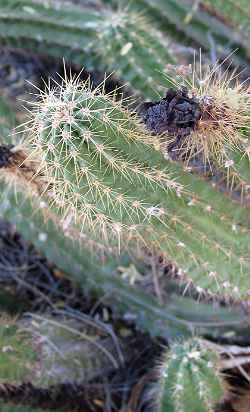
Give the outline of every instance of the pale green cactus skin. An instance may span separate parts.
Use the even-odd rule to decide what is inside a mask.
[[[249,4],[247,0],[241,0],[236,3],[231,0],[228,1],[224,0],[203,0],[201,3],[202,5],[209,6],[208,11],[211,15],[216,14],[222,18],[220,19],[225,19],[226,23],[232,26],[240,32],[242,36],[246,38],[250,38],[250,32],[249,23],[250,17],[249,8]]]
[[[160,85],[162,75],[166,70],[168,64],[175,64],[176,60],[169,41],[162,34],[162,33],[154,28],[150,21],[138,13],[126,7],[113,11],[111,9],[103,12],[104,23],[98,27],[98,41],[96,45],[99,55],[107,69],[112,69],[119,78],[125,80],[133,89],[133,91],[138,93],[147,98],[156,98],[163,95],[164,90]]]
[[[52,262],[58,266],[69,278],[81,288],[88,289],[102,296],[108,294],[108,300],[111,305],[116,304],[116,309],[122,315],[132,311],[135,315],[135,322],[140,329],[148,332],[155,336],[162,336],[173,339],[180,336],[188,336],[193,329],[200,332],[208,329],[223,333],[230,330],[239,323],[239,330],[247,319],[241,312],[234,309],[215,308],[209,304],[195,303],[192,299],[184,298],[169,297],[168,304],[163,306],[154,298],[131,286],[118,277],[117,269],[118,265],[128,266],[129,262],[128,257],[113,259],[99,253],[95,244],[91,257],[85,243],[81,244],[70,237],[65,235],[61,229],[52,219],[44,221],[43,216],[43,210],[45,205],[25,197],[22,188],[12,187],[1,182],[1,191],[0,215],[13,223],[19,232]],[[1,143],[6,144],[14,144],[18,143],[10,131],[15,122],[11,110],[2,100],[0,106],[0,118],[3,125]],[[5,305],[3,310],[7,310]]]
[[[158,26],[162,32],[175,37],[177,33],[184,33],[186,38],[186,42],[193,40],[202,47],[204,51],[211,51],[219,56],[227,57],[237,49],[237,53],[234,53],[231,57],[236,65],[243,64],[249,64],[250,58],[248,43],[249,41],[249,33],[244,22],[249,21],[248,8],[243,6],[247,0],[243,0],[240,4],[225,0],[208,0],[208,3],[213,3],[217,11],[218,9],[221,15],[227,19],[230,17],[228,21],[229,25],[222,19],[215,18],[212,13],[198,7],[197,6],[202,3],[206,3],[206,1],[197,3],[195,0],[189,2],[173,0],[136,0],[131,4],[137,9],[143,9]],[[107,0],[107,3],[117,4],[117,0]],[[234,27],[231,26],[233,21]],[[223,7],[220,6],[223,2]]]
[[[98,337],[97,328],[92,320],[93,325],[88,327],[80,321],[71,318],[59,317],[47,317],[31,313],[28,319],[21,319],[17,321],[12,321],[7,319],[1,322],[1,354],[0,377],[1,383],[20,385],[23,383],[30,382],[35,386],[39,388],[47,388],[53,385],[63,384],[68,382],[78,384],[90,381],[96,377],[102,368],[113,370],[119,367],[120,360],[113,341],[108,335],[102,339]]]
[[[234,203],[229,200],[225,203],[225,197],[209,186],[206,182],[187,173],[182,172],[179,166],[166,161],[157,149],[157,138],[148,134],[136,117],[123,109],[120,105],[98,91],[91,91],[86,84],[78,84],[71,80],[58,92],[51,92],[38,107],[33,123],[34,129],[31,146],[36,158],[40,158],[41,171],[51,185],[47,199],[53,199],[52,206],[64,223],[76,225],[77,230],[111,247],[116,245],[119,249],[134,243],[139,246],[146,244],[174,261],[179,268],[179,277],[185,285],[190,281],[195,285],[199,294],[205,293],[218,294],[238,299],[247,297],[249,292],[247,274],[249,269],[247,256],[249,252],[248,231],[249,213],[242,208],[235,208]],[[182,185],[188,185],[188,193]],[[178,175],[178,181],[172,178]]]
[[[137,12],[131,10],[127,7],[114,11],[108,8],[103,8],[99,10],[72,5],[68,5],[50,2],[49,4],[39,4],[33,0],[3,0],[0,7],[0,40],[16,47],[27,48],[36,52],[39,51],[78,64],[87,69],[95,67],[104,71],[114,72],[129,85],[134,93],[151,98],[155,98],[164,91],[159,85],[161,73],[165,71],[167,63],[176,63],[169,41]]]
[[[156,403],[158,412],[186,412],[190,411],[195,412],[213,412],[216,405],[222,398],[223,394],[223,385],[219,370],[219,359],[217,354],[206,348],[202,342],[196,338],[180,343],[175,343],[166,354],[161,366],[160,367],[160,389],[157,393]]]

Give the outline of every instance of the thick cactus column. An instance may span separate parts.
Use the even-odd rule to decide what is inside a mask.
[[[245,2],[248,0],[242,0],[236,4],[235,2],[224,0],[206,0],[198,3],[194,0],[190,2],[171,0],[137,0],[132,3],[134,7],[145,11],[154,21],[161,31],[167,35],[176,36],[176,32],[183,33],[187,39],[191,39],[201,46],[203,50],[211,51],[211,45],[210,34],[212,34],[214,41],[213,47],[217,56],[226,57],[232,54],[232,60],[236,66],[248,64],[250,59],[249,50],[249,31],[245,24],[249,18]],[[209,3],[214,6],[210,7],[206,7]],[[113,4],[117,4],[117,0],[113,0]],[[220,15],[221,18],[215,18]],[[214,14],[212,10],[216,11]]]
[[[249,250],[248,229],[249,216],[244,209],[235,210],[234,204],[229,201],[225,204],[224,197],[211,188],[207,183],[179,170],[178,165],[167,163],[159,151],[160,143],[156,137],[149,134],[135,116],[122,108],[122,106],[97,90],[93,91],[85,84],[80,84],[75,81],[67,81],[64,87],[44,95],[43,100],[38,106],[32,122],[33,128],[29,160],[38,171],[32,183],[43,181],[42,193],[46,194],[46,200],[58,215],[63,230],[72,225],[80,232],[110,247],[116,247],[118,251],[123,247],[147,247],[174,261],[179,268],[178,277],[187,285],[195,284],[198,293],[222,294],[236,298],[247,296],[249,292],[247,275]],[[4,171],[8,174],[8,168]],[[185,184],[189,186],[187,191]]]
[[[77,232],[70,227],[62,229],[58,221],[59,217],[50,210],[47,203],[36,197],[27,197],[29,182],[26,181],[23,191],[24,181],[13,184],[13,176],[8,168],[5,174],[8,184],[1,182],[1,192],[0,213],[1,217],[11,221],[26,240],[31,243],[52,262],[58,266],[72,282],[80,288],[88,288],[99,294],[109,294],[109,304],[116,307],[122,314],[128,311],[135,313],[135,321],[139,328],[152,334],[152,335],[174,337],[178,334],[189,334],[194,327],[199,329],[201,325],[206,328],[220,328],[230,330],[238,321],[240,326],[246,322],[247,318],[242,316],[241,311],[210,307],[208,304],[194,303],[191,299],[171,297],[167,305],[161,306],[156,299],[129,285],[119,278],[117,271],[119,265],[127,266],[129,262],[128,257],[112,258],[110,249],[105,248],[98,242],[94,242],[82,233]],[[8,147],[17,143],[10,128],[15,124],[12,113],[7,105],[1,100],[0,108],[1,126],[1,143]],[[90,258],[89,248],[93,252]],[[1,169],[1,179],[3,176],[3,169]],[[195,187],[199,186],[196,181]],[[78,241],[80,235],[81,242]]]

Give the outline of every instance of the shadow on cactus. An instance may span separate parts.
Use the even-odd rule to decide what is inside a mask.
[[[223,195],[219,194],[205,182],[196,179],[188,173],[184,173],[179,166],[165,160],[161,152],[161,140],[147,131],[138,117],[124,108],[112,97],[103,94],[100,88],[93,91],[88,83],[79,83],[77,79],[68,79],[63,85],[52,88],[42,96],[40,101],[32,112],[32,120],[27,126],[30,136],[30,145],[12,150],[10,166],[2,168],[1,174],[7,178],[15,177],[18,191],[22,185],[33,196],[41,196],[45,205],[43,209],[45,216],[52,210],[64,232],[74,227],[75,238],[86,236],[117,250],[128,248],[136,253],[136,248],[146,248],[172,261],[178,269],[173,273],[187,290],[193,286],[199,295],[222,295],[227,299],[244,299],[248,297],[249,249],[248,235],[249,216],[244,209],[235,210],[235,205],[228,200],[225,207]]]

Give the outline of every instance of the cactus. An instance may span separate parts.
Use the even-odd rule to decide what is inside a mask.
[[[166,354],[159,369],[160,373],[160,388],[156,396],[157,410],[160,412],[174,412],[178,411],[183,412],[187,411],[198,412],[213,412],[216,405],[222,398],[224,390],[222,377],[220,373],[219,358],[217,354],[206,347],[201,340],[194,338],[185,342],[175,343]]]
[[[71,226],[94,240],[118,249],[131,245],[146,246],[155,250],[174,261],[179,269],[178,278],[186,285],[194,284],[199,295],[203,293],[210,295],[222,294],[225,298],[246,299],[249,292],[247,277],[248,270],[248,229],[249,215],[243,208],[235,210],[234,203],[228,201],[225,206],[224,197],[200,179],[180,171],[178,165],[167,163],[158,150],[160,145],[156,136],[151,136],[140,123],[137,118],[98,90],[91,91],[86,84],[79,84],[73,80],[68,82],[59,91],[51,90],[38,105],[32,124],[33,130],[30,153],[27,166],[20,169],[15,168],[21,157],[24,165],[24,152],[16,151],[11,156],[11,167],[2,168],[2,176],[9,179],[9,172],[17,171],[25,185],[40,194],[45,193],[46,200],[57,214],[63,228]],[[34,170],[35,176],[30,185],[30,170]],[[189,185],[189,192],[184,188],[184,184]],[[172,176],[178,174],[178,183]],[[32,156],[36,159],[33,163]]]
[[[229,188],[240,193],[240,199],[249,201],[249,152],[250,148],[248,132],[250,121],[249,111],[250,105],[250,89],[245,84],[240,82],[238,77],[235,73],[229,74],[228,72],[222,73],[219,63],[213,66],[207,66],[204,73],[202,67],[186,68],[173,67],[173,72],[171,76],[172,92],[159,102],[149,104],[149,109],[143,114],[147,127],[155,133],[161,133],[163,137],[163,150],[173,158],[185,161],[185,165],[191,169],[195,169],[197,161],[202,165],[204,171],[216,172]],[[167,123],[163,115],[156,114],[159,107],[170,116],[177,119]],[[182,116],[183,124],[178,127],[178,116]],[[185,108],[181,112],[183,104]]]
[[[129,264],[128,256],[124,256],[118,259],[108,258],[107,253],[96,243],[92,243],[83,235],[83,244],[76,242],[69,232],[65,235],[58,225],[54,214],[52,219],[48,219],[44,222],[43,211],[47,204],[29,200],[20,190],[15,191],[12,187],[6,185],[1,182],[1,192],[0,215],[13,223],[19,232],[52,262],[62,269],[67,277],[81,288],[88,289],[101,295],[109,293],[109,304],[116,305],[116,312],[118,308],[122,315],[133,311],[136,323],[139,328],[150,333],[154,336],[164,336],[173,339],[181,335],[189,335],[191,330],[214,330],[221,333],[231,331],[239,322],[239,332],[243,330],[248,323],[247,318],[242,312],[235,309],[230,310],[221,308],[214,308],[207,304],[195,303],[187,298],[177,298],[172,295],[167,304],[160,305],[155,298],[146,294],[141,290],[134,289],[117,276],[117,268],[119,264],[125,266]],[[2,130],[1,143],[6,144],[16,144],[20,141],[10,131],[15,122],[13,113],[2,99],[0,107],[0,117],[4,126]],[[93,255],[90,259],[88,248],[98,254],[98,258]],[[6,305],[3,300],[3,307],[6,312]]]
[[[227,1],[223,0],[203,0],[200,5],[201,8],[203,8],[210,14],[225,22],[229,27],[231,26],[235,28],[240,32],[242,36],[246,38],[250,38],[249,19],[250,21],[249,7],[249,3],[245,0],[241,0],[236,3],[231,0]]]
[[[91,70],[97,66],[103,70],[114,71],[137,92],[149,98],[154,98],[163,91],[159,84],[160,73],[165,71],[167,63],[174,63],[175,59],[171,50],[169,42],[139,14],[126,8],[115,11],[102,8],[98,10],[71,5],[59,5],[52,2],[48,6],[37,3],[33,0],[3,0],[0,7],[0,38],[4,44],[10,44],[16,47],[25,47],[35,51],[39,50],[44,53],[63,58]],[[143,78],[147,79],[146,85]]]
[[[8,403],[18,403],[18,405],[28,405],[48,410],[58,410],[62,411],[77,410],[81,407],[86,408],[88,404],[88,389],[83,386],[97,377],[104,370],[116,370],[119,365],[119,357],[117,353],[115,344],[111,338],[99,338],[94,328],[89,327],[86,334],[86,326],[82,326],[82,322],[73,319],[53,318],[47,318],[33,314],[28,319],[24,318],[18,321],[2,318],[0,329],[1,352],[0,373],[1,386],[0,391],[0,399]]]
[[[30,341],[30,337],[25,332],[19,331],[15,322],[2,316],[1,320],[0,329],[1,352],[0,375],[1,385],[5,380],[16,384],[31,379],[33,368],[36,362],[36,356],[35,349],[33,349]]]
[[[193,40],[205,50],[210,51],[213,58],[221,57],[225,57],[232,54],[236,50],[238,51],[231,57],[236,65],[242,64],[245,65],[249,63],[250,59],[249,48],[249,37],[245,36],[246,32],[239,30],[239,27],[233,28],[229,25],[225,24],[225,20],[221,19],[217,19],[202,6],[203,2],[198,2],[194,1],[190,2],[173,0],[136,0],[131,4],[137,9],[142,10],[153,19],[163,33],[180,38],[180,34],[185,34],[185,38],[184,42],[187,43]],[[223,8],[217,7],[222,14],[225,7],[234,11],[232,14],[229,10],[230,16],[230,20],[236,15],[235,11],[238,9],[238,5],[232,6],[233,2],[225,0],[223,3]],[[247,11],[248,7],[244,7],[244,20],[249,19]],[[111,2],[115,7],[117,0],[112,1],[107,0],[107,4]]]

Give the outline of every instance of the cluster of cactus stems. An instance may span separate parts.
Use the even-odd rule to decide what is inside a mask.
[[[146,248],[174,261],[178,269],[176,276],[183,283],[185,288],[194,287],[199,295],[205,294],[214,296],[220,294],[229,299],[247,299],[249,291],[247,275],[249,271],[248,258],[249,215],[246,209],[238,207],[228,198],[224,207],[224,196],[199,177],[183,171],[182,167],[165,159],[162,153],[162,137],[150,134],[135,113],[131,113],[112,97],[103,94],[101,88],[93,90],[88,82],[81,83],[76,79],[66,79],[62,86],[57,85],[44,93],[32,112],[32,120],[25,127],[31,131],[29,140],[16,147],[0,146],[4,154],[1,175],[9,183],[14,184],[17,192],[25,190],[34,200],[34,208],[37,201],[42,205],[42,213],[63,231],[78,240],[82,237],[98,247],[108,247],[117,251],[133,248]],[[197,348],[197,341],[191,341],[190,346],[176,346],[162,373],[162,389],[159,393],[160,411],[184,410],[190,406],[203,407],[203,411],[212,411],[215,403],[221,399],[222,392],[219,378],[209,365],[205,372],[206,362],[212,362],[214,355],[208,356],[206,352]],[[172,376],[177,380],[176,386],[171,387],[167,380],[168,372]],[[180,369],[176,374],[171,365],[180,362]],[[212,197],[216,200],[213,205],[206,203]],[[193,381],[192,386],[187,377],[191,374]],[[171,396],[165,396],[165,391],[171,391]],[[195,396],[187,396],[191,389]],[[191,354],[196,354],[197,358],[193,359]],[[178,383],[182,375],[182,384]]]
[[[87,83],[82,84],[75,80],[68,80],[60,89],[52,89],[44,95],[33,114],[32,129],[29,146],[12,151],[10,166],[2,169],[2,176],[16,178],[29,188],[31,193],[41,196],[57,216],[63,230],[73,226],[78,233],[83,233],[94,240],[114,248],[118,251],[137,247],[150,249],[173,261],[178,268],[177,277],[188,289],[193,284],[199,294],[215,295],[220,294],[227,298],[246,299],[249,293],[247,274],[249,269],[248,256],[249,252],[248,237],[248,212],[243,208],[235,208],[235,204],[228,199],[226,208],[224,204],[224,196],[199,178],[181,170],[180,166],[165,160],[161,152],[161,143],[157,136],[152,136],[139,121],[135,114],[131,114],[113,99],[97,90],[92,90]],[[222,201],[223,209],[219,209]]]
[[[84,287],[109,296],[109,302],[115,302],[117,310],[123,313],[134,311],[137,325],[154,336],[165,336],[173,338],[180,335],[187,335],[194,329],[198,331],[212,329],[219,330],[224,333],[239,324],[241,329],[247,322],[247,316],[243,316],[241,312],[220,308],[215,308],[208,304],[196,303],[188,298],[171,298],[167,305],[162,306],[156,299],[125,283],[117,274],[117,265],[128,266],[128,259],[125,255],[118,259],[110,256],[110,251],[98,242],[89,240],[86,235],[65,228],[61,230],[58,218],[48,207],[45,202],[35,198],[31,199],[24,195],[23,190],[15,190],[15,186],[11,185],[5,186],[2,181],[1,188],[1,200],[0,213],[2,217],[11,221],[27,240],[32,242],[50,261],[55,263],[60,268],[74,281],[78,284],[80,288]],[[4,121],[5,127],[3,131],[1,143],[7,145],[17,144],[17,137],[10,133],[13,122],[11,112],[5,104],[1,102],[0,109],[1,117]],[[89,256],[89,249],[92,249],[92,257]],[[81,242],[74,240],[80,236]],[[93,255],[99,255],[98,259]]]
[[[88,396],[101,396],[86,386],[100,366],[112,369],[117,369],[122,361],[115,343],[106,338],[99,342],[93,328],[86,333],[83,328],[78,328],[75,319],[53,318],[29,313],[29,317],[18,320],[13,320],[5,316],[1,318],[0,333],[1,363],[0,374],[1,383],[0,388],[0,399],[6,402],[15,403],[32,406],[30,412],[36,411],[38,406],[43,410],[51,410],[65,411],[74,410],[79,411],[86,407]],[[216,405],[229,393],[230,389],[222,374],[223,363],[220,358],[220,351],[208,342],[195,338],[173,343],[164,356],[157,370],[157,383],[154,383],[153,394],[153,402],[159,412],[191,411],[196,412],[213,412]],[[12,411],[12,408],[3,406],[3,411]]]
[[[183,294],[191,293],[192,297],[220,299],[224,302],[243,302],[249,300],[249,234],[250,230],[249,197],[249,111],[250,91],[235,75],[220,75],[220,67],[209,68],[205,74],[193,70],[189,78],[185,68],[175,68],[174,79],[163,75],[175,59],[164,37],[132,8],[145,4],[159,23],[171,22],[164,28],[171,33],[171,23],[208,49],[212,45],[208,35],[212,27],[214,39],[218,44],[214,51],[220,53],[222,44],[232,49],[239,42],[238,33],[245,28],[245,0],[236,6],[230,1],[224,9],[220,0],[187,3],[158,0],[141,0],[128,8],[113,10],[107,7],[87,8],[71,5],[61,5],[53,1],[44,4],[33,0],[2,0],[0,8],[0,39],[4,44],[25,47],[59,56],[91,69],[99,65],[127,82],[137,95],[154,100],[171,86],[164,99],[146,104],[146,112],[141,117],[127,108],[128,102],[119,101],[114,93],[106,95],[102,86],[94,90],[89,81],[83,83],[77,78],[65,78],[62,84],[51,84],[30,110],[31,118],[20,131],[26,136],[22,143],[8,133],[15,120],[0,100],[0,172],[2,195],[0,214],[8,219],[52,261],[75,278],[79,285],[114,295],[116,311],[135,311],[137,324],[156,335],[176,337],[222,325],[237,323],[242,315],[224,308],[213,309],[199,302],[200,314],[187,311],[188,298],[172,301],[166,308],[141,290],[125,283],[116,272],[117,262],[127,258],[127,251],[136,258],[152,254],[172,264],[172,271],[166,275],[169,282],[176,281]],[[20,321],[3,318],[0,323],[0,399],[31,405],[31,412],[39,405],[44,409],[69,409],[74,396],[82,401],[81,384],[93,378],[94,362],[107,363],[115,368],[119,366],[113,353],[97,343],[94,336],[75,329],[63,319],[46,318],[33,314],[30,321]],[[203,340],[192,338],[171,345],[159,367],[154,402],[158,412],[212,412],[226,394],[219,354]],[[227,190],[223,193],[202,174],[196,174],[194,165],[197,158],[203,166],[217,171]],[[68,403],[63,406],[61,395],[66,388],[64,377],[75,385],[75,392],[69,391]],[[250,57],[244,40],[238,54],[240,63]],[[66,356],[60,356],[61,337],[67,341]],[[228,43],[231,32],[224,20],[229,20],[235,29],[232,42]],[[232,199],[234,192],[240,192],[240,203]],[[169,152],[170,145],[178,154],[173,158]],[[219,12],[221,19],[215,23],[213,16]],[[249,34],[246,28],[243,35],[246,40]],[[93,358],[89,355],[94,344]],[[181,120],[188,119],[186,127]],[[91,248],[92,260],[88,252]]]
[[[137,94],[153,98],[162,93],[163,89],[160,85],[161,72],[164,72],[168,63],[175,63],[175,59],[168,41],[162,36],[161,32],[151,27],[144,17],[129,8],[114,10],[103,7],[99,10],[92,8],[83,8],[72,5],[68,6],[55,4],[52,2],[47,5],[37,3],[33,0],[13,0],[2,2],[0,8],[0,40],[16,47],[21,46],[35,51],[40,48],[42,52],[50,53],[54,57],[58,55],[81,66],[84,62],[85,69],[91,69],[96,66],[101,69],[113,72],[130,85]],[[145,76],[148,82],[144,82]]]
[[[193,40],[205,50],[210,51],[213,59],[223,56],[225,57],[229,55],[237,49],[237,53],[232,58],[237,65],[249,63],[249,33],[247,28],[249,19],[248,8],[244,0],[236,3],[232,1],[218,1],[214,0],[202,1],[197,2],[196,0],[189,1],[165,0],[139,0],[132,3],[135,8],[144,9],[146,14],[148,14],[160,28],[162,32],[172,36],[176,36],[176,28],[178,33],[185,33],[186,41]],[[111,3],[117,6],[117,0],[106,0],[107,3]],[[212,7],[206,7],[209,2]]]

